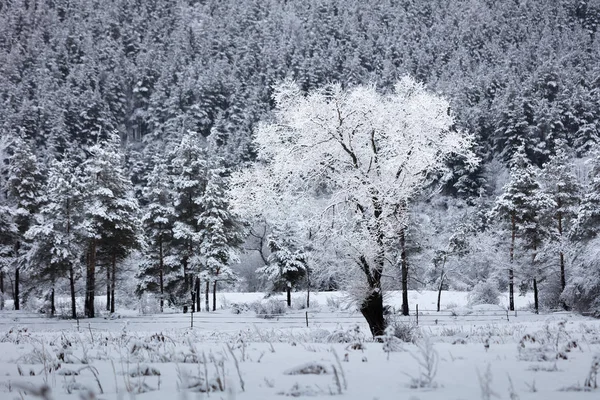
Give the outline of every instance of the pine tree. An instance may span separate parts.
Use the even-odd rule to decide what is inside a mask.
[[[120,145],[120,139],[118,133],[111,133],[106,140],[101,141],[90,148],[90,158],[85,162],[84,169],[86,177],[85,188],[86,196],[85,219],[86,235],[88,239],[86,292],[85,310],[88,317],[95,317],[94,303],[96,282],[96,264],[99,259],[103,261],[106,267],[107,291],[107,309],[114,313],[114,294],[116,283],[117,263],[121,262],[132,250],[142,246],[138,204],[133,195],[133,189],[131,181],[125,176],[123,162],[123,155]]]
[[[4,280],[7,272],[12,264],[12,256],[14,248],[14,243],[19,233],[17,224],[14,221],[13,208],[2,205],[0,207],[0,310],[4,308],[4,304],[5,284]]]
[[[165,278],[172,273],[173,266],[168,263],[168,256],[171,252],[172,230],[175,218],[175,211],[173,205],[173,186],[166,162],[157,155],[154,167],[147,177],[147,184],[143,190],[143,200],[146,205],[142,220],[146,236],[149,242],[146,253],[149,259],[143,266],[138,275],[139,282],[138,287],[139,292],[149,291],[160,295],[160,310],[163,311],[165,295]]]
[[[208,178],[205,191],[201,201],[203,210],[198,221],[202,236],[200,250],[206,264],[207,278],[213,282],[213,311],[216,311],[216,297],[217,285],[218,281],[230,282],[234,280],[235,276],[229,264],[237,259],[236,249],[243,242],[242,225],[232,213],[225,195],[226,184],[222,175],[226,172],[218,166],[213,166],[208,173]]]
[[[305,253],[294,244],[291,238],[284,236],[283,231],[277,236],[271,236],[268,242],[268,246],[271,253],[268,259],[269,263],[266,265],[257,269],[257,273],[267,278],[273,285],[273,290],[286,290],[287,307],[291,307],[291,290],[307,275],[307,258]]]
[[[42,207],[35,224],[28,230],[26,235],[32,244],[27,256],[31,266],[30,271],[32,278],[38,283],[50,282],[51,299],[50,312],[53,316],[55,311],[54,296],[54,286],[59,279],[67,278],[69,282],[71,306],[71,315],[73,319],[77,318],[75,284],[82,274],[81,265],[85,247],[85,238],[80,231],[83,213],[83,197],[80,170],[69,154],[62,161],[54,160],[48,171],[48,181],[45,188],[46,204]]]
[[[536,260],[538,252],[550,235],[548,225],[544,219],[548,211],[557,205],[542,191],[538,179],[538,172],[529,162],[526,155],[524,146],[520,146],[517,152],[513,157],[509,183],[503,188],[504,192],[498,199],[492,212],[502,219],[509,222],[511,234],[509,278],[509,310],[514,311],[514,272],[513,265],[515,257],[516,238],[521,239],[521,246],[524,251],[529,253],[531,257],[531,265],[525,270],[533,281],[536,312],[539,308],[538,297],[538,281],[540,277],[540,271],[537,267]]]
[[[171,173],[173,181],[175,220],[173,227],[173,245],[181,267],[178,279],[170,282],[168,291],[180,302],[187,298],[187,293],[191,292],[195,277],[202,271],[202,258],[200,254],[200,247],[203,239],[199,224],[201,214],[204,212],[203,197],[206,188],[207,170],[206,153],[205,149],[206,141],[198,132],[188,132],[181,140],[179,144],[172,152]]]
[[[28,142],[19,136],[15,136],[10,150],[12,154],[8,160],[6,187],[6,199],[14,209],[14,220],[18,228],[18,234],[13,242],[12,261],[14,268],[14,283],[13,294],[15,310],[20,310],[20,293],[21,275],[22,270],[27,268],[27,261],[25,255],[28,250],[28,243],[25,234],[34,221],[34,217],[45,200],[42,194],[43,175],[40,169],[37,158]]]
[[[560,270],[560,290],[563,292],[566,286],[565,259],[566,248],[568,248],[569,234],[576,216],[576,209],[579,203],[581,188],[575,175],[573,169],[573,165],[568,155],[567,150],[566,143],[562,142],[557,147],[556,154],[550,157],[549,161],[544,165],[541,178],[544,185],[544,190],[547,194],[554,202],[556,206],[549,211],[553,220],[554,218],[554,229],[556,233],[559,266]],[[568,308],[566,303],[562,303],[564,308]]]

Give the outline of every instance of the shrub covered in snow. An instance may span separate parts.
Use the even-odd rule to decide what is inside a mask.
[[[473,289],[469,294],[469,305],[488,304],[494,304],[498,305],[500,302],[500,292],[498,288],[498,283],[495,279],[491,279],[486,281],[483,281],[475,285]]]

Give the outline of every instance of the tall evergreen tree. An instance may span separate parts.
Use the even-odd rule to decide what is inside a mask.
[[[536,312],[539,308],[538,297],[538,281],[540,273],[536,263],[537,253],[549,235],[548,226],[543,219],[549,210],[557,205],[542,191],[538,179],[538,172],[528,161],[524,146],[521,146],[513,157],[510,175],[510,180],[504,188],[504,192],[497,200],[493,211],[496,215],[510,224],[511,239],[510,246],[509,289],[509,309],[514,311],[514,271],[513,264],[515,260],[516,238],[521,239],[522,249],[530,254],[531,262],[525,271],[533,279]]]
[[[208,172],[206,188],[201,200],[204,211],[200,215],[198,223],[201,230],[202,240],[200,251],[205,261],[207,278],[213,282],[213,311],[216,311],[216,299],[217,285],[219,281],[231,282],[235,277],[230,265],[237,259],[236,251],[243,241],[242,230],[242,225],[231,211],[225,193],[224,169],[214,165]]]
[[[38,215],[35,225],[31,226],[26,235],[32,244],[28,256],[31,277],[38,284],[50,283],[51,299],[50,310],[51,314],[55,313],[54,295],[55,285],[59,279],[68,279],[69,284],[71,307],[71,315],[73,319],[77,318],[75,283],[82,276],[81,261],[85,252],[85,238],[82,234],[81,229],[83,213],[83,194],[81,184],[81,172],[73,158],[67,155],[61,161],[55,160],[51,165],[48,171],[48,180],[45,190],[45,194],[47,201]]]
[[[10,150],[12,154],[8,160],[6,187],[6,199],[14,209],[14,216],[18,229],[18,234],[13,241],[12,261],[14,272],[14,278],[13,297],[16,311],[20,309],[21,273],[23,269],[27,267],[26,253],[29,245],[25,235],[30,226],[34,223],[34,216],[39,210],[44,201],[42,190],[44,177],[39,165],[38,160],[30,144],[20,136],[15,136]]]
[[[202,270],[202,259],[200,249],[203,239],[199,223],[202,214],[205,210],[203,206],[203,197],[206,189],[207,171],[206,140],[197,132],[188,132],[181,140],[179,144],[172,152],[171,172],[173,181],[175,219],[173,227],[173,243],[175,251],[178,256],[181,269],[178,280],[170,282],[169,292],[176,297],[176,302],[187,298],[187,293],[191,293],[195,278]]]
[[[556,232],[556,238],[559,268],[560,272],[560,289],[562,293],[566,286],[566,265],[565,254],[569,246],[569,233],[577,216],[576,209],[579,203],[581,188],[575,175],[573,169],[573,165],[568,155],[567,150],[566,143],[563,143],[557,147],[556,154],[550,157],[549,161],[544,166],[541,177],[545,191],[555,203],[555,207],[549,210],[551,218],[554,220],[553,227],[548,227]],[[563,307],[568,308],[566,303],[563,302]]]
[[[107,309],[114,313],[114,294],[116,282],[117,266],[132,250],[141,247],[141,226],[139,220],[139,211],[137,201],[134,197],[132,183],[125,175],[123,163],[123,156],[120,139],[118,133],[110,133],[106,139],[91,147],[89,151],[90,155],[84,166],[86,177],[85,187],[86,197],[85,217],[86,233],[88,240],[86,292],[86,300],[85,304],[86,316],[95,317],[94,305],[96,282],[96,266],[99,259],[104,263],[106,269],[107,299]]]
[[[174,197],[173,186],[166,162],[157,155],[154,167],[147,177],[147,184],[143,191],[143,200],[146,204],[142,219],[146,237],[149,241],[146,252],[149,259],[142,267],[138,274],[139,283],[138,288],[139,292],[147,291],[160,294],[160,309],[162,313],[164,307],[166,280],[167,276],[172,275],[174,266],[169,262],[171,253],[173,234],[172,230],[176,215],[173,203]]]

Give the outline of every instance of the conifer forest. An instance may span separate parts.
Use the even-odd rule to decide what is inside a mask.
[[[402,314],[410,313],[407,290],[462,291],[481,293],[507,292],[510,311],[517,296],[533,292],[532,310],[566,310],[600,317],[600,37],[600,0],[303,0],[4,0],[0,2],[0,306],[24,310],[42,298],[45,313],[71,318],[96,316],[147,299],[159,310],[184,307],[203,312],[218,309],[218,291],[285,292],[288,304],[297,292],[344,290],[354,298],[374,337],[385,334],[385,291],[404,291]],[[57,310],[58,297],[69,300],[67,309]]]

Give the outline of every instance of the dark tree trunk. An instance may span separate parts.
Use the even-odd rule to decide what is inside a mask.
[[[20,310],[20,268],[18,265],[15,269],[15,278],[13,295],[14,305],[14,309],[16,310]],[[15,244],[15,257],[18,263],[18,260],[20,247],[20,243],[17,241]]]
[[[216,300],[217,286],[217,282],[216,279],[213,283],[213,306],[212,310],[215,311],[216,311]]]
[[[159,240],[159,275],[160,297],[160,312],[162,313],[164,309],[164,267],[163,252],[163,248],[162,237],[160,237]]]
[[[51,308],[50,313],[52,317],[54,317],[56,313],[55,302],[55,291],[54,286],[51,290],[51,295],[50,299],[51,303]]]
[[[437,308],[437,312],[440,312],[441,306],[441,298],[443,283],[445,275],[443,270],[440,278],[439,288],[438,286]]]
[[[205,308],[208,313],[210,310],[209,298],[210,294],[210,283],[207,279],[206,283],[205,298]]]
[[[514,211],[511,214],[511,237],[510,254],[510,258],[509,277],[509,310],[514,312],[514,270],[512,266],[514,258],[514,251],[516,236],[516,219]]]
[[[307,283],[307,293],[306,308],[310,308],[310,293],[311,287],[310,274],[310,270],[307,265],[306,269]]]
[[[404,228],[401,228],[400,233],[401,260],[401,272],[402,294],[402,315],[407,316],[409,315],[408,288],[408,265],[406,257],[406,247],[405,232]]]
[[[74,269],[72,265],[70,265],[69,272],[69,281],[71,300],[71,317],[74,319],[78,318],[77,317],[76,305],[75,284],[75,274]]]
[[[561,291],[561,295],[563,291],[564,292],[566,285],[565,264],[565,260],[564,253],[561,246],[559,253],[560,273]],[[562,213],[558,212],[558,228],[559,234],[562,240],[563,229],[562,222]],[[563,299],[561,302],[563,309],[568,311],[570,308]],[[561,207],[560,201],[558,206]]]
[[[539,306],[538,293],[537,278],[534,278],[533,281],[534,297],[534,301],[535,313],[538,314],[539,314]]]
[[[195,282],[195,289],[197,308],[197,312],[200,312],[201,310],[201,305],[200,286],[201,288],[200,282],[200,278],[198,277],[196,277]]]
[[[290,309],[291,307],[291,287],[288,285],[289,286],[286,286],[287,301],[287,305]]]
[[[361,305],[360,310],[362,314],[365,318],[370,328],[371,332],[374,337],[379,337],[384,335],[385,327],[385,323],[383,309],[383,298],[380,290],[373,290]]]
[[[19,300],[20,294],[19,290],[20,274],[20,268],[16,266],[15,273],[14,296],[14,306],[15,310],[20,310],[20,298]]]
[[[115,298],[116,276],[116,257],[117,256],[113,255],[112,263],[111,282],[111,290],[110,301],[111,299],[110,308],[110,312],[113,313],[115,312]]]
[[[107,264],[106,267],[106,311],[110,312],[111,296],[111,265]]]
[[[4,293],[4,271],[2,270],[0,270],[0,292],[3,293]]]
[[[92,239],[90,243],[88,257],[87,273],[86,280],[86,294],[85,311],[85,315],[90,318],[95,318],[95,309],[94,305],[95,297],[95,278],[96,256],[96,240]]]

